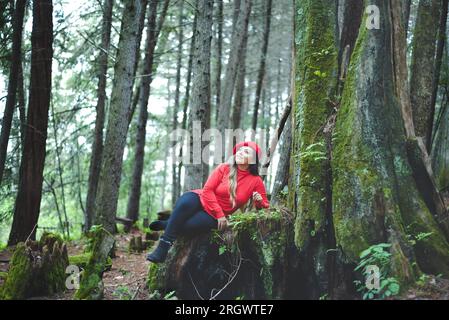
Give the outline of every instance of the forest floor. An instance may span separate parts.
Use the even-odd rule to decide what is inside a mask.
[[[103,276],[104,288],[104,300],[149,300],[149,293],[146,284],[149,262],[145,260],[146,252],[136,253],[132,253],[128,252],[128,246],[130,241],[133,236],[145,235],[138,230],[134,230],[128,234],[120,234],[116,235],[116,256],[112,261],[112,266],[110,270],[104,272]],[[37,297],[31,299],[35,300],[71,300],[75,290],[66,290],[68,291],[53,296]],[[85,246],[79,241],[73,241],[68,243],[68,250],[69,256],[81,254]],[[8,262],[11,258],[11,254],[9,250],[0,251],[0,272],[6,272],[8,269]],[[0,287],[2,284],[2,279],[0,279]]]
[[[130,253],[128,250],[129,242],[133,236],[144,236],[140,230],[134,230],[128,234],[116,234],[116,256],[112,261],[112,267],[103,274],[104,288],[104,300],[148,300],[150,297],[146,283],[149,264],[145,259],[146,252],[136,253]],[[388,299],[390,300],[449,300],[449,280],[429,275],[425,275],[416,285],[400,295]],[[58,295],[30,298],[34,300],[71,300],[74,294],[74,290],[69,290]],[[11,250],[6,249],[0,252],[0,272],[7,272],[8,268],[8,262],[11,257]],[[84,249],[84,244],[79,241],[73,241],[68,243],[68,252],[70,256],[81,254]],[[3,280],[0,276],[0,287]]]

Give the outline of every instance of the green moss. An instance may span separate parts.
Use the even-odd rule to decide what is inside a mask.
[[[151,263],[149,267],[148,277],[147,284],[150,292],[154,292],[161,289],[158,276],[159,266],[158,264]]]
[[[31,264],[28,258],[27,249],[24,243],[18,243],[10,262],[10,269],[6,281],[2,287],[2,291],[0,293],[0,298],[3,300],[20,299],[26,296],[27,289],[31,278]]]
[[[326,196],[328,158],[323,130],[329,117],[333,111],[331,100],[334,100],[336,84],[337,58],[336,40],[334,30],[334,7],[324,0],[305,1],[296,1],[298,10],[296,36],[296,90],[294,95],[293,114],[295,126],[292,153],[299,156],[293,158],[291,169],[293,178],[288,189],[295,190],[288,199],[289,207],[296,208],[297,216],[295,224],[295,242],[299,248],[303,247],[309,238],[323,230],[325,219]]]
[[[79,267],[84,269],[87,265],[91,256],[91,253],[87,252],[89,253],[84,253],[77,255],[69,256],[69,264],[71,265],[75,265]]]
[[[0,279],[5,280],[7,278],[8,272],[0,272]]]
[[[74,296],[75,299],[86,300],[96,300],[102,298],[103,288],[102,276],[104,271],[108,268],[108,264],[112,264],[112,260],[110,260],[109,253],[105,253],[108,248],[109,239],[113,240],[113,236],[108,233],[102,226],[94,226],[89,233],[90,233],[89,237],[92,248],[92,253],[81,278],[80,287],[76,292]]]
[[[41,237],[39,241],[39,244],[40,248],[41,248],[46,245],[49,247],[53,247],[54,243],[57,242],[58,242],[61,246],[64,242],[61,236],[59,235],[54,233],[44,232]]]

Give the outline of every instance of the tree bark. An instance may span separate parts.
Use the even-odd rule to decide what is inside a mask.
[[[19,81],[22,59],[22,41],[23,25],[26,2],[26,0],[18,0],[15,7],[13,19],[13,32],[10,74],[9,72],[8,90],[5,108],[1,124],[0,143],[0,185],[2,180],[6,159],[11,127],[14,111],[16,104],[19,87]]]
[[[358,264],[360,252],[372,245],[382,242],[387,242],[391,244],[390,274],[406,286],[416,279],[420,272],[448,274],[449,258],[449,247],[444,233],[434,218],[416,177],[422,174],[427,175],[426,168],[417,168],[410,153],[410,146],[414,144],[413,134],[408,135],[409,130],[404,130],[408,120],[402,98],[406,79],[404,26],[400,2],[374,1],[381,11],[390,13],[380,17],[380,29],[375,32],[366,29],[362,21],[356,47],[352,57],[340,107],[338,111],[334,134],[336,138],[333,144],[332,161],[332,169],[333,181],[332,186],[333,220],[335,227],[336,244],[345,259],[341,260],[344,265]],[[428,238],[417,240],[414,247],[408,239],[418,239],[421,233],[431,234]],[[419,150],[418,147],[412,146],[412,150]],[[421,152],[416,158],[421,159]]]
[[[112,94],[106,136],[104,145],[102,163],[99,180],[95,210],[95,218],[96,224],[102,224],[107,231],[111,232],[115,232],[115,220],[122,169],[123,156],[128,128],[128,121],[130,114],[134,70],[135,66],[136,52],[138,46],[139,18],[142,10],[146,10],[143,4],[144,0],[135,0],[131,1],[127,1],[123,13],[122,24],[120,35],[118,55],[116,60]]]
[[[153,69],[154,55],[157,39],[156,23],[158,2],[157,0],[150,0],[149,8],[150,12],[148,17],[144,64],[141,83],[139,103],[139,114],[137,128],[137,132],[134,157],[134,164],[127,209],[127,218],[135,222],[138,220],[139,215],[140,201],[141,185],[144,162],[144,154],[146,130],[146,126],[148,118],[148,104],[150,93],[150,86],[153,79]]]
[[[13,222],[8,242],[9,245],[13,245],[28,238],[35,240],[37,222],[39,217],[43,178],[43,173],[46,151],[46,144],[48,121],[48,116],[51,94],[53,43],[53,24],[52,19],[53,5],[51,0],[35,0],[33,4],[33,23],[30,92],[25,142],[20,169],[19,187],[15,205]]]
[[[222,147],[221,145],[222,159],[227,156],[226,147],[225,130],[229,129],[230,109],[232,102],[232,98],[235,85],[235,81],[237,76],[237,70],[239,63],[238,59],[241,55],[241,50],[243,49],[244,39],[244,34],[248,27],[252,4],[252,0],[241,0],[240,12],[236,21],[235,31],[232,36],[230,55],[227,63],[224,84],[221,99],[221,103],[218,112],[217,128],[222,136]]]
[[[260,97],[262,89],[264,82],[266,70],[266,63],[267,53],[269,41],[271,21],[272,0],[268,0],[266,4],[265,20],[264,33],[264,38],[263,42],[259,68],[258,73],[254,104],[253,111],[252,127],[254,134],[257,127],[259,106],[260,102]]]
[[[448,13],[448,0],[442,0],[442,5],[439,25],[437,46],[435,64],[435,74],[433,79],[432,88],[432,93],[430,105],[431,105],[431,113],[428,120],[428,129],[426,139],[426,147],[430,154],[432,147],[433,126],[435,113],[437,95],[438,91],[438,86],[440,78],[441,69],[443,52],[446,35],[446,29]]]
[[[85,233],[91,228],[94,218],[94,214],[95,202],[101,166],[101,160],[103,149],[103,132],[105,116],[106,92],[108,64],[108,59],[110,47],[112,20],[112,16],[114,0],[105,0],[103,7],[102,30],[102,38],[101,47],[98,60],[99,69],[98,70],[98,84],[97,95],[96,116],[94,136],[94,140],[92,146],[92,151],[90,160],[88,184],[88,190],[86,198],[86,209],[83,230]]]
[[[193,64],[196,36],[195,31],[197,27],[198,11],[196,11],[195,14],[193,24],[192,26],[193,34],[190,45],[188,65],[187,70],[187,74],[185,95],[183,101],[183,109],[182,128],[184,131],[187,127],[188,118],[188,108],[190,100],[191,83]],[[181,192],[181,172],[183,164],[180,160],[178,165],[177,172],[177,181],[178,185],[177,188],[178,193],[175,198],[172,198],[172,206],[174,206]],[[179,151],[178,158],[181,159],[183,152],[183,145],[182,143]]]
[[[216,106],[215,121],[218,117],[218,111],[220,106],[221,96],[221,83],[222,67],[223,45],[223,26],[224,20],[223,9],[224,11],[223,4],[223,0],[217,0],[217,10],[218,8],[216,27],[217,25],[217,31],[216,46],[217,50],[216,65],[216,77],[215,81],[216,97],[215,108]]]
[[[186,166],[185,184],[184,189],[187,190],[202,188],[204,178],[208,168],[208,163],[203,163],[202,158],[202,154],[206,144],[201,138],[205,130],[208,129],[209,120],[207,118],[210,114],[211,105],[210,90],[210,65],[212,26],[213,0],[197,0],[198,14],[197,27],[195,31],[195,50],[192,69],[193,71],[192,101],[190,113],[189,130],[192,135],[189,140],[190,163]],[[198,136],[200,141],[197,142]]]
[[[242,46],[241,55],[239,58],[239,64],[237,74],[237,78],[234,99],[234,104],[232,112],[232,120],[231,129],[237,129],[240,127],[243,105],[244,101],[245,89],[246,67],[247,44],[248,40],[248,29],[246,29],[243,36],[244,37]]]
[[[184,30],[183,24],[184,22],[184,8],[183,3],[185,2],[180,2],[179,7],[179,18],[178,22],[179,26],[178,37],[177,69],[176,76],[176,86],[175,93],[173,117],[172,132],[175,132],[178,128],[178,114],[180,107],[180,96],[181,78],[182,58],[183,52]],[[175,155],[177,150],[175,148],[175,141],[171,146],[173,154],[172,159],[172,201],[177,198],[179,192],[178,188],[180,185],[177,180],[178,178],[177,169],[177,165],[175,159]]]
[[[432,87],[435,74],[435,57],[438,28],[438,24],[434,21],[439,21],[440,17],[441,4],[441,0],[420,0],[418,7],[417,18],[413,36],[411,69],[410,82],[410,90],[411,102],[413,113],[413,118],[417,136],[426,139],[429,135],[428,131],[430,130],[429,125],[432,107],[431,103],[433,90]]]

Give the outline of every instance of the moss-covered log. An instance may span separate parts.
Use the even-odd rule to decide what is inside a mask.
[[[162,264],[150,264],[148,282],[150,293],[159,293],[162,297],[173,291],[179,299],[294,299],[306,296],[300,291],[303,272],[300,269],[297,251],[293,243],[293,227],[292,222],[293,216],[285,210],[272,209],[268,212],[250,212],[242,214],[233,214],[232,219],[232,229],[222,233],[215,230],[210,233],[188,238],[179,238],[171,250],[166,262]]]
[[[110,256],[115,243],[114,237],[107,231],[101,227],[94,226],[94,231],[91,231],[92,243],[93,244],[92,253],[87,264],[81,276],[80,287],[76,292],[74,296],[75,299],[92,300],[97,300],[102,299],[103,295],[104,287],[102,279],[103,273],[107,268],[108,264],[110,264]]]
[[[6,280],[0,291],[0,299],[24,299],[34,297],[54,294],[65,290],[66,270],[68,263],[67,248],[60,237],[52,234],[44,233],[39,242],[29,240],[25,243],[19,243],[16,247],[11,260],[9,270],[7,274]]]

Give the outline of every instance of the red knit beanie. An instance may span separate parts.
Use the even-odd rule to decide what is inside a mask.
[[[241,142],[235,145],[233,149],[233,154],[235,155],[238,149],[244,146],[247,146],[253,149],[257,154],[259,159],[261,158],[262,152],[260,148],[255,142],[247,141],[245,142]]]

